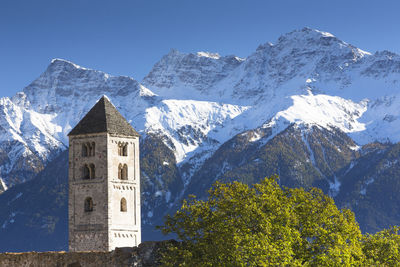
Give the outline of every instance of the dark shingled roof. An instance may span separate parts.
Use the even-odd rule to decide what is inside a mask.
[[[81,120],[71,131],[67,136],[75,135],[107,132],[107,133],[123,135],[128,136],[140,136],[120,113],[110,101],[107,97],[103,96]]]

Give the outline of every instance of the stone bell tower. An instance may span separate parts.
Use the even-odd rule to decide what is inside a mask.
[[[73,129],[69,134],[69,244],[69,251],[110,251],[118,247],[128,247],[137,246],[141,241],[140,190],[139,147],[139,135],[113,105],[107,97],[103,96]]]

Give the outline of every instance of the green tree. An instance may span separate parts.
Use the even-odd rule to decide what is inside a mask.
[[[384,230],[372,235],[370,234],[365,235],[363,241],[363,251],[367,259],[366,263],[370,265],[381,266],[399,266],[400,260],[400,237],[399,232],[400,228],[396,226],[389,229]]]
[[[361,243],[362,235],[353,213],[347,209],[339,210],[332,199],[324,194],[320,189],[313,188],[308,191],[301,189],[285,189],[290,201],[290,204],[294,211],[296,221],[295,228],[300,234],[300,240],[298,245],[295,249],[295,257],[300,259],[304,265],[319,266],[356,266],[362,263],[364,258],[361,247]]]
[[[251,186],[237,182],[225,184],[217,182],[209,191],[208,200],[198,200],[193,196],[184,202],[181,208],[172,216],[166,216],[165,225],[161,227],[165,234],[175,233],[181,242],[171,246],[163,258],[163,264],[167,266],[316,266],[360,265],[363,260],[363,254],[361,248],[361,233],[352,213],[347,210],[338,210],[332,199],[326,196],[317,188],[312,190],[280,188],[276,181],[277,177],[271,177]]]

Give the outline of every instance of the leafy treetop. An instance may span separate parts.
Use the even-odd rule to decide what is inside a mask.
[[[166,266],[325,266],[359,266],[367,263],[372,264],[377,261],[369,253],[375,255],[376,241],[371,236],[363,237],[353,214],[350,210],[345,209],[339,210],[332,199],[324,194],[321,190],[314,188],[309,190],[299,189],[282,188],[278,185],[276,176],[263,179],[260,183],[251,186],[238,182],[225,184],[217,181],[209,191],[208,200],[199,200],[192,196],[185,200],[181,208],[172,216],[166,216],[165,226],[160,227],[165,234],[175,233],[181,242],[172,245],[164,255],[162,263]],[[392,242],[399,244],[399,238]],[[386,259],[382,263],[389,263]],[[366,245],[371,243],[371,248]]]

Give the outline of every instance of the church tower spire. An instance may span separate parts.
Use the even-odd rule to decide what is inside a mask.
[[[141,241],[140,206],[140,180],[139,157],[139,135],[113,105],[106,96],[103,96],[71,131],[68,135],[69,141],[69,251],[110,251],[118,247],[137,246]]]

